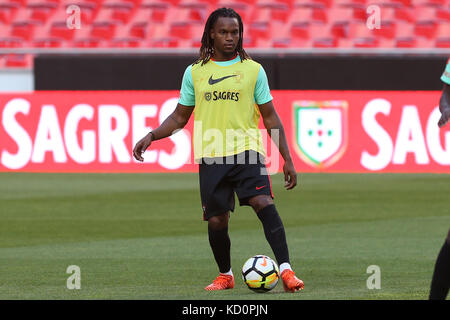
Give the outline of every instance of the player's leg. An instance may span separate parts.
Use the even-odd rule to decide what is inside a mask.
[[[224,214],[213,216],[208,219],[208,234],[210,246],[219,269],[220,274],[212,283],[204,288],[208,291],[230,289],[234,287],[234,278],[231,269],[231,258],[230,254],[231,242],[228,233],[229,212],[224,213]]]
[[[208,219],[208,236],[210,245],[213,252],[214,257],[219,269],[220,273],[225,274],[229,273],[231,270],[231,262],[230,253],[231,243],[228,232],[229,211],[221,215],[214,216]]]
[[[263,226],[265,236],[274,254],[278,264],[280,267],[280,273],[282,278],[285,291],[293,292],[304,289],[304,285],[303,281],[297,278],[291,267],[290,263],[288,247],[286,238],[285,229],[280,216],[274,204],[272,197],[267,195],[259,195],[249,198],[248,202],[257,215]]]
[[[234,211],[234,195],[232,187],[224,178],[230,166],[218,163],[213,163],[209,162],[209,164],[203,163],[199,165],[200,189],[203,212],[203,219],[208,222],[208,237],[210,246],[219,269],[220,275],[209,285],[204,289],[209,290],[220,290],[234,288],[234,279],[231,270],[230,248],[231,244],[228,232],[228,223],[230,211]]]
[[[442,246],[437,258],[433,275],[429,297],[430,300],[445,300],[448,294],[450,286],[450,229],[446,239]]]
[[[252,207],[256,213],[262,224],[266,238],[274,253],[276,261],[279,265],[286,291],[295,291],[303,289],[303,282],[296,277],[290,266],[288,249],[285,232],[283,224],[274,204],[270,178],[264,163],[264,159],[258,155],[252,154],[253,150],[246,153],[246,160],[253,158],[260,159],[255,162],[248,161],[243,164],[236,165],[234,169],[229,172],[228,178],[232,183],[239,199],[240,205],[248,205]]]
[[[258,195],[249,199],[248,202],[257,215],[263,226],[264,233],[267,240],[274,253],[278,265],[281,266],[285,263],[289,263],[289,256],[284,227],[281,219],[277,211],[272,198],[267,195]]]

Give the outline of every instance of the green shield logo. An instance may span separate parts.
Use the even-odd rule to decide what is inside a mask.
[[[293,104],[295,128],[295,132],[296,152],[303,161],[312,166],[318,168],[323,168],[328,167],[338,161],[345,151],[347,143],[347,115],[348,103],[342,100],[320,101],[306,101],[295,101]]]

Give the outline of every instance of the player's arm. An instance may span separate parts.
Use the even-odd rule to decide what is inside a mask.
[[[262,116],[264,125],[267,130],[269,135],[277,146],[285,162],[283,167],[283,171],[285,176],[285,186],[288,190],[294,188],[297,183],[297,175],[290,153],[285,133],[284,128],[280,119],[275,109],[272,101],[268,102],[260,105],[258,105],[261,116]]]
[[[150,132],[143,138],[137,142],[133,150],[133,155],[135,159],[142,162],[145,159],[141,156],[150,145],[153,141],[162,139],[171,135],[176,131],[183,128],[187,123],[193,111],[194,107],[190,106],[185,106],[178,103],[176,108],[173,113],[169,115],[159,127],[155,129]]]
[[[438,127],[442,127],[449,121],[450,117],[450,85],[445,83],[444,84],[444,85],[442,93],[440,100],[439,109],[442,115],[438,123]]]

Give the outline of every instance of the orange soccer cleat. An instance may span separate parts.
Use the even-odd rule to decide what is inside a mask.
[[[211,284],[204,288],[208,291],[221,290],[230,289],[234,288],[234,278],[232,275],[228,275],[220,274]]]
[[[304,284],[302,280],[298,279],[295,275],[294,271],[290,270],[284,270],[281,275],[281,276],[283,283],[284,290],[287,292],[293,292],[301,290],[304,288]]]

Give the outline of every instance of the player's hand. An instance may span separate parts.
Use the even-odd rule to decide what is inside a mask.
[[[142,162],[144,161],[144,158],[142,156],[142,155],[151,144],[153,136],[153,135],[154,134],[150,133],[143,138],[139,141],[137,142],[133,150],[133,155],[136,160]]]
[[[297,174],[294,166],[292,161],[286,161],[283,167],[283,169],[285,180],[285,188],[288,190],[293,189],[297,184]]]
[[[442,114],[441,117],[438,122],[438,126],[441,127],[442,127],[449,121],[450,117],[450,108],[446,108],[442,110]]]

